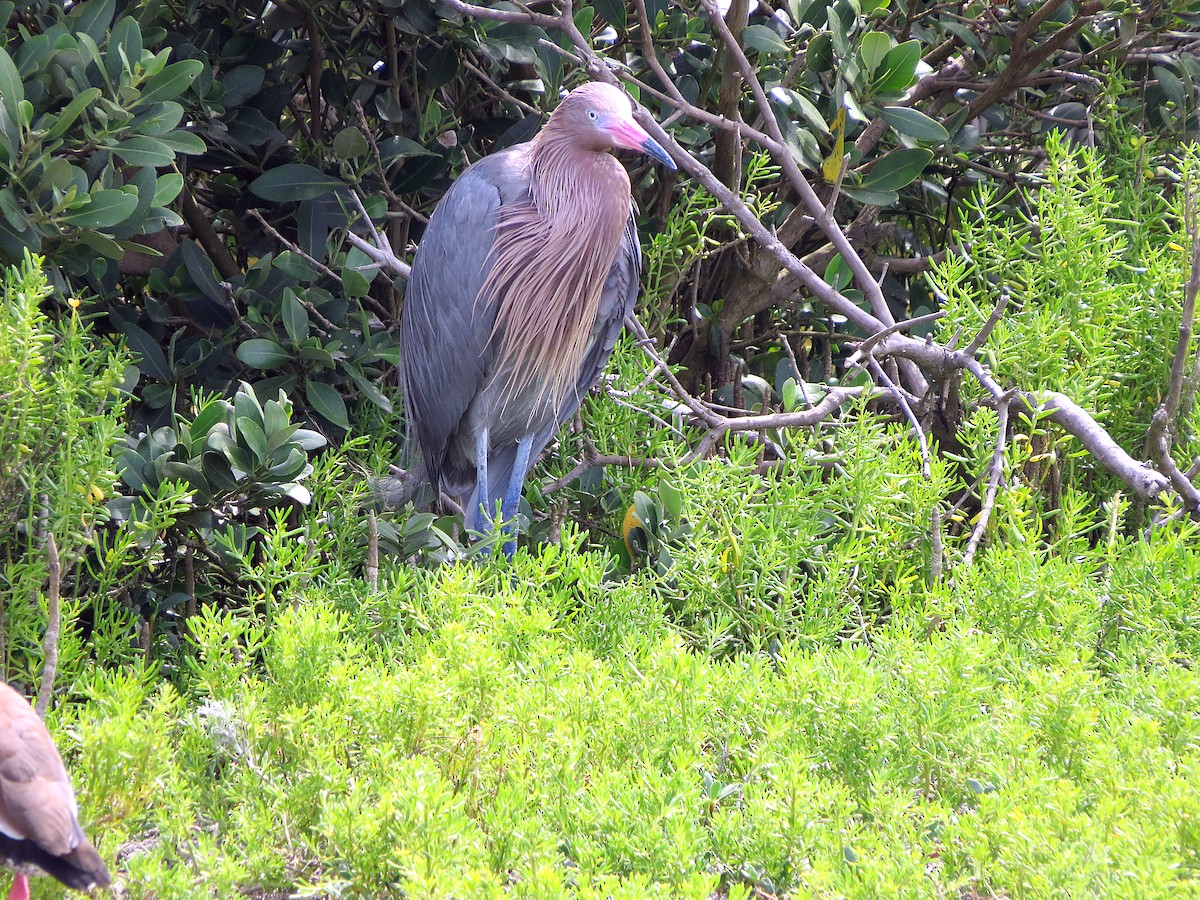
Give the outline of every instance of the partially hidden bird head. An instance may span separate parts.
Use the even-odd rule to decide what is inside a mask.
[[[602,152],[615,148],[636,150],[652,157],[671,169],[676,169],[676,165],[660,144],[651,137],[633,118],[631,102],[625,94],[614,86],[601,82],[590,82],[570,92],[551,116],[547,129],[570,131],[577,140],[589,149]]]

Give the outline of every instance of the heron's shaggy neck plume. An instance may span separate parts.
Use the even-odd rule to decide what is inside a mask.
[[[530,390],[556,409],[575,386],[597,314],[606,277],[614,261],[630,211],[631,195],[629,178],[623,167],[609,153],[584,147],[569,121],[554,116],[529,146],[528,156],[531,202],[514,204],[500,209],[492,269],[480,293],[481,302],[496,301],[497,309],[493,339],[499,342],[497,377],[509,378],[509,391]]]

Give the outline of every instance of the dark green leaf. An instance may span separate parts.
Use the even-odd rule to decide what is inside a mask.
[[[5,186],[0,191],[0,213],[12,228],[16,231],[21,232],[25,230],[29,223],[29,218],[25,211],[20,205],[11,186]]]
[[[343,429],[349,429],[348,415],[343,398],[333,386],[324,383],[313,381],[307,381],[304,387],[308,402],[316,412],[333,424]]]
[[[208,483],[200,469],[188,463],[173,460],[162,463],[161,474],[164,479],[183,482],[194,490],[208,492]]]
[[[790,52],[787,43],[772,29],[766,25],[754,24],[746,27],[743,33],[743,43],[748,47],[770,55],[783,55]]]
[[[293,342],[299,345],[309,334],[309,315],[303,304],[291,288],[284,290],[282,302],[282,316],[285,329]]]
[[[108,259],[119,260],[124,256],[124,251],[121,245],[101,232],[85,230],[79,233],[78,238],[81,243],[93,250],[98,254]]]
[[[160,142],[178,154],[195,155],[203,154],[208,148],[202,138],[192,133],[181,130],[177,130],[157,137]]]
[[[808,70],[814,74],[821,74],[832,70],[834,64],[832,38],[828,32],[822,31],[813,37],[809,42],[805,63]]]
[[[342,129],[335,138],[332,145],[333,152],[341,159],[353,159],[366,154],[370,148],[367,141],[358,127],[351,126]]]
[[[171,382],[171,373],[164,353],[158,341],[134,323],[124,323],[120,329],[129,350],[138,356],[138,368],[145,375],[158,381],[166,383]]]
[[[267,339],[257,338],[245,341],[238,346],[236,355],[245,365],[262,370],[275,369],[292,359],[291,354],[274,341]]]
[[[138,203],[138,195],[118,190],[98,190],[91,193],[88,202],[62,217],[62,222],[83,228],[101,228],[112,227],[126,220],[136,208]]]
[[[133,137],[118,144],[112,151],[128,165],[158,167],[170,165],[174,160],[175,156],[174,152],[159,140],[149,137]]]
[[[318,197],[344,186],[344,182],[305,164],[289,163],[270,170],[257,178],[249,186],[250,191],[264,199],[274,201],[296,201]]]
[[[610,25],[619,31],[625,30],[626,22],[626,4],[621,0],[602,0],[593,4],[601,17]]]
[[[98,44],[109,31],[115,11],[115,0],[90,0],[90,2],[79,4],[72,9],[69,17],[72,21],[73,29],[76,34],[85,34]]]
[[[214,450],[205,451],[201,458],[202,471],[211,485],[219,492],[232,492],[238,489],[238,481],[224,453]]]
[[[356,365],[346,365],[345,370],[362,394],[381,410],[389,414],[392,410],[392,405],[390,401],[362,372]]]
[[[1187,93],[1182,80],[1170,70],[1163,66],[1153,66],[1152,72],[1166,96],[1177,105],[1183,105]]]
[[[135,108],[173,99],[185,91],[203,70],[204,66],[200,60],[189,59],[170,64],[146,83],[141,90],[141,94],[134,104]]]
[[[912,83],[915,77],[915,72],[921,56],[921,46],[919,41],[910,40],[891,49],[877,71],[873,86],[876,92],[882,94],[899,93],[907,89]]]
[[[181,104],[173,101],[168,101],[143,108],[137,115],[130,124],[130,129],[146,136],[159,136],[166,135],[177,127],[182,119],[184,110]]]
[[[193,283],[209,300],[221,306],[225,305],[225,290],[221,287],[219,275],[205,252],[191,238],[185,238],[181,241],[180,252],[187,272]]]
[[[205,444],[209,432],[213,426],[224,420],[230,409],[228,402],[222,399],[213,399],[206,403],[198,412],[189,429],[190,438],[193,445],[192,452],[196,452]]]
[[[884,107],[879,110],[882,118],[898,132],[920,141],[940,144],[948,140],[948,133],[940,123],[917,110],[906,107]]]
[[[317,276],[317,272],[313,267],[303,256],[293,251],[283,251],[275,257],[272,266],[297,281],[304,282],[315,280]]]
[[[265,77],[265,71],[263,67],[256,65],[241,65],[235,67],[224,74],[221,78],[221,82],[225,89],[225,94],[221,99],[221,104],[228,109],[240,106],[261,90]]]
[[[917,179],[933,156],[933,152],[925,148],[900,149],[880,159],[864,179],[860,187],[868,190],[881,192],[888,191],[896,191]]]
[[[4,48],[0,46],[0,103],[9,121],[15,123],[19,121],[19,105],[25,98],[23,82],[15,64]]]
[[[859,50],[859,54],[862,60],[865,75],[870,78],[885,59],[892,47],[892,39],[886,34],[879,32],[868,32],[862,36]]]
[[[54,122],[47,131],[47,139],[52,140],[62,136],[71,127],[82,112],[102,95],[100,88],[88,88],[77,95],[57,114]],[[5,90],[0,84],[0,95]]]
[[[426,90],[436,90],[453,80],[459,73],[459,62],[452,43],[448,42],[431,55],[425,65],[425,77],[422,84]]]

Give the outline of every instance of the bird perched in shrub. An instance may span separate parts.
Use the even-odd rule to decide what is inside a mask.
[[[674,169],[672,159],[633,119],[631,102],[619,89],[603,83],[588,83],[565,97],[533,140],[488,156],[468,168],[438,203],[417,249],[408,286],[401,330],[401,372],[409,425],[430,483],[462,505],[467,529],[488,530],[499,506],[505,521],[515,516],[527,470],[564,421],[574,415],[587,391],[599,378],[637,295],[641,262],[628,174],[610,152],[615,149],[638,150]],[[504,549],[510,556],[516,544],[509,540]]]

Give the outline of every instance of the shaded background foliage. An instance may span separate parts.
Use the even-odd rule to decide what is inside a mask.
[[[26,249],[43,254],[59,294],[42,305],[51,318],[68,316],[64,298],[79,297],[97,332],[123,340],[129,445],[114,454],[108,527],[84,555],[103,560],[121,525],[143,515],[150,524],[134,543],[149,562],[121,595],[142,647],[179,634],[173,619],[198,598],[245,600],[240,564],[283,549],[268,537],[300,529],[294,507],[308,496],[297,454],[359,431],[389,440],[403,428],[394,411],[395,332],[404,291],[345,238],[348,228],[372,239],[367,217],[401,255],[418,242],[427,216],[452,179],[474,159],[532,135],[561,92],[584,77],[563,34],[539,26],[474,17],[463,3],[148,3],[89,0],[82,3],[0,3],[6,24],[0,67],[0,259],[19,262]],[[766,86],[786,141],[826,198],[841,181],[835,214],[881,280],[897,320],[941,308],[956,276],[993,290],[1012,274],[1039,234],[1030,188],[1046,180],[1048,134],[1107,152],[1136,191],[1170,178],[1144,164],[1196,127],[1200,5],[1193,0],[1158,3],[895,3],[890,0],[799,0],[767,6],[735,0],[722,10]],[[733,407],[790,406],[798,384],[837,384],[846,341],[864,337],[809,296],[698,187],[643,167],[632,173],[648,252],[644,319],[671,350],[686,385]],[[608,2],[574,9],[574,23],[680,142],[747,199],[786,245],[852,297],[848,272],[774,166],[719,126],[721,116],[761,128],[733,59],[715,35],[703,4]],[[971,273],[931,273],[930,263],[953,267],[952,246],[970,253],[981,197],[1012,240],[983,253]],[[430,518],[386,534],[404,554],[453,546]],[[972,422],[952,419],[935,431],[950,453],[969,458]],[[629,504],[605,483],[583,483],[593,519]],[[973,326],[988,297],[959,292],[948,306],[956,325]],[[641,519],[667,518],[680,504],[662,497],[642,502]],[[1173,228],[1165,208],[1150,215],[1134,240]],[[669,564],[657,526],[641,530],[661,568]],[[74,592],[113,583],[79,568]],[[672,118],[675,93],[695,109]],[[16,541],[8,553],[24,560],[33,545]],[[1104,224],[1089,220],[1084,233],[1099,240]],[[554,520],[534,525],[535,538],[550,534]],[[1110,310],[1097,320],[1097,333],[1119,316]],[[1023,336],[1031,347],[1046,337],[1034,328]],[[1128,394],[1132,420],[1146,411]],[[533,484],[532,503],[551,502]],[[271,603],[267,584],[254,602]]]

